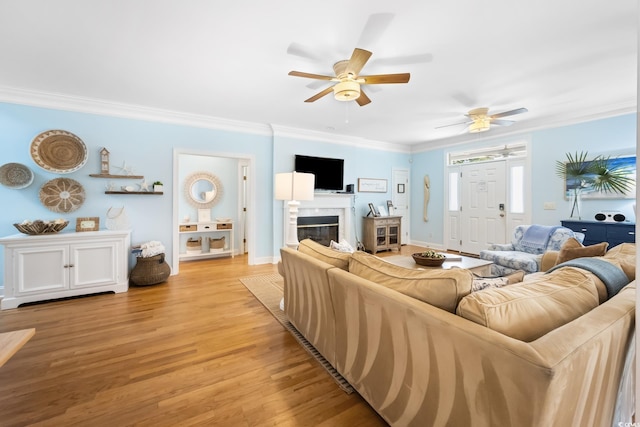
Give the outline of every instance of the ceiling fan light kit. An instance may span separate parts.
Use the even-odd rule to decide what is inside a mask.
[[[488,131],[490,128],[490,121],[487,117],[482,119],[473,120],[475,121],[469,125],[469,132],[472,133],[476,133]]]
[[[334,94],[336,100],[341,101],[350,101],[356,99],[360,96],[360,85],[356,82],[346,80],[348,81],[343,81],[333,86]]]

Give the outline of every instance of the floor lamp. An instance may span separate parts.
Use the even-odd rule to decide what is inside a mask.
[[[306,173],[291,172],[289,173],[277,173],[275,179],[275,199],[288,201],[289,215],[289,222],[286,235],[286,246],[290,248],[297,249],[299,243],[297,235],[297,222],[299,201],[304,200],[313,200],[314,196],[314,184],[315,178],[314,174]]]

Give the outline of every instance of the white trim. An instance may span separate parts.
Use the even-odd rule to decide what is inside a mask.
[[[195,114],[103,100],[23,89],[0,86],[0,102],[4,102],[46,108],[133,119],[182,125],[203,128],[234,131],[271,136],[272,132],[268,125]]]

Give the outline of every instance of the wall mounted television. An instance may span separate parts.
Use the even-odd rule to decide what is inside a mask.
[[[314,186],[316,190],[343,191],[344,159],[329,158],[301,155],[295,155],[295,171],[298,172],[312,173],[316,176]]]

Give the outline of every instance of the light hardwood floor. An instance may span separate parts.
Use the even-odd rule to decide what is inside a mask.
[[[277,272],[276,265],[247,266],[246,256],[181,263],[180,275],[173,276],[164,284],[145,287],[131,287],[128,293],[100,295],[33,305],[0,312],[0,332],[36,327],[36,335],[0,369],[0,426],[125,426],[129,425],[178,426],[204,425],[239,426],[299,426],[308,425],[345,426],[373,426],[386,424],[356,392],[347,396],[324,370],[237,279],[243,277]]]

